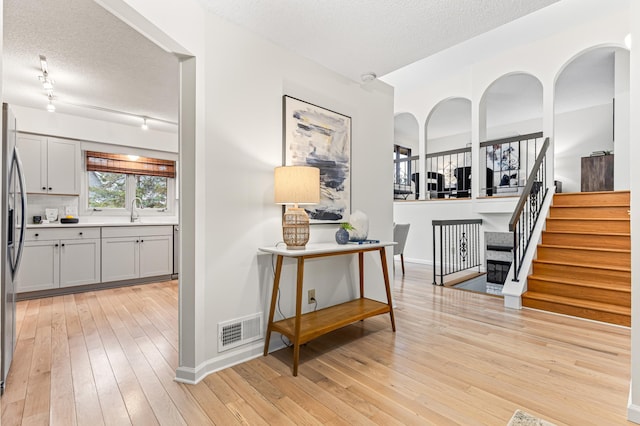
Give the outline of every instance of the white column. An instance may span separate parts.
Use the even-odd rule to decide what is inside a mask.
[[[640,274],[640,237],[631,238],[632,283],[631,348],[631,382],[628,412],[628,419],[636,423],[640,423]],[[630,64],[630,117],[637,117],[640,113],[640,2],[634,1],[630,3],[630,23],[632,42]],[[630,169],[631,208],[631,229],[637,231],[640,227],[640,172],[637,167]],[[640,136],[640,120],[631,120],[629,128],[630,140],[638,140]],[[636,143],[630,145],[630,154],[628,161],[640,158],[640,145]]]
[[[625,190],[629,189],[630,181],[630,140],[629,136],[630,126],[629,104],[630,100],[630,93],[629,89],[630,77],[630,54],[627,50],[618,49],[615,53],[615,63],[614,94],[615,104],[614,127],[614,190]]]

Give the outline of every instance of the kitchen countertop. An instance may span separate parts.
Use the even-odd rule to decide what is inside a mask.
[[[57,222],[45,224],[27,224],[27,229],[46,228],[66,228],[89,227],[118,227],[141,226],[174,226],[179,224],[174,221],[169,222],[114,222],[94,223],[84,222],[64,224]]]

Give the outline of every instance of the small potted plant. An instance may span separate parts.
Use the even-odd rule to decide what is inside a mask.
[[[346,222],[342,223],[341,223],[339,228],[335,235],[336,242],[339,244],[346,244],[349,240],[349,232],[350,230],[354,230],[354,228],[350,223]]]

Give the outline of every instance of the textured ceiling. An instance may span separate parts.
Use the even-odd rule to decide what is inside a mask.
[[[4,0],[3,96],[7,102],[44,109],[46,96],[37,78],[40,73],[38,54],[47,56],[51,76],[55,81],[55,94],[58,111],[87,116],[97,115],[97,111],[76,106],[88,105],[176,122],[178,110],[178,63],[174,56],[162,50],[91,0]],[[380,76],[558,1],[554,0],[351,0],[296,1],[292,0],[199,0],[211,11],[271,41],[357,81],[362,73],[374,72]],[[127,121],[126,117],[111,116],[107,119]]]
[[[554,0],[330,0],[314,1],[280,0],[199,0],[211,11],[269,40],[301,55],[310,58],[339,73],[358,81],[363,73],[374,72],[379,76],[383,75],[558,1]]]
[[[46,55],[50,75],[55,81],[54,94],[56,98],[57,111],[91,116],[97,113],[91,109],[75,107],[69,104],[89,105],[177,122],[178,112],[178,59],[164,51],[91,0],[4,0],[3,95],[6,102],[43,109],[48,100],[37,75],[41,74],[39,55]],[[113,116],[117,120],[128,120],[123,116]]]

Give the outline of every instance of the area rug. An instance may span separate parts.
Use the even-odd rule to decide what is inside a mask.
[[[536,417],[532,415],[520,410],[516,410],[509,422],[506,426],[555,426],[554,424]]]

